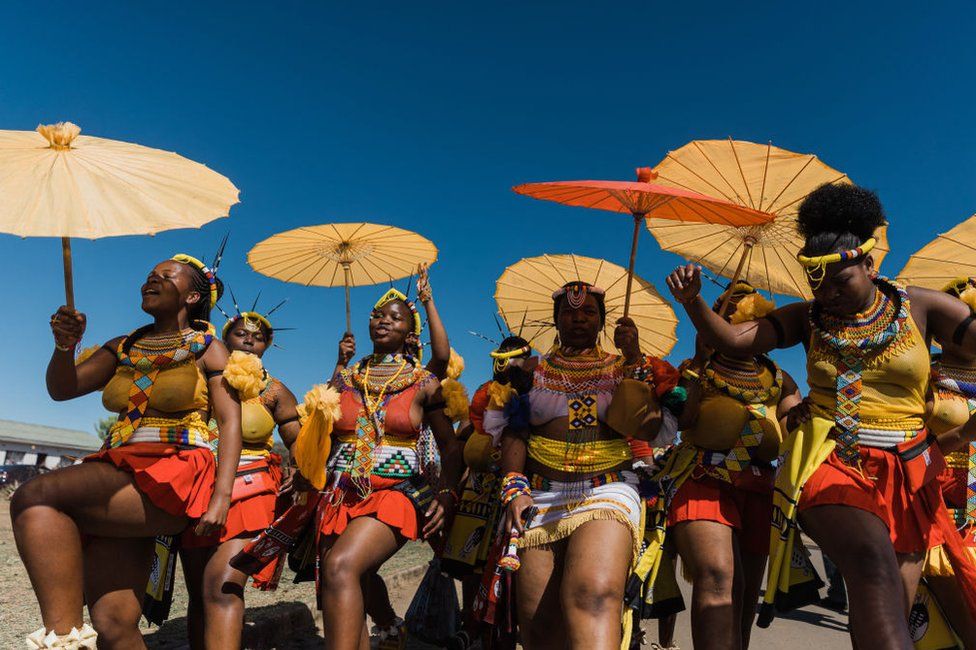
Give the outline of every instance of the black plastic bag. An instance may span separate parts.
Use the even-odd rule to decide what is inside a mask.
[[[431,562],[406,613],[406,626],[409,634],[427,643],[444,646],[460,630],[461,614],[454,580],[441,570],[439,559],[435,558]]]

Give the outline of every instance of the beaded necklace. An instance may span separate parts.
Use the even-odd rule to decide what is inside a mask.
[[[840,317],[823,313],[817,301],[810,304],[809,317],[812,330],[822,343],[837,355],[835,426],[838,430],[837,441],[837,452],[842,461],[850,465],[855,465],[859,458],[860,401],[862,394],[862,376],[865,357],[885,349],[909,331],[910,299],[904,288],[882,277],[877,277],[874,301],[867,311],[850,316]],[[897,296],[897,302],[889,297],[889,293]]]
[[[386,405],[391,397],[412,386],[426,372],[421,368],[417,368],[412,356],[397,354],[393,355],[372,355],[361,360],[352,371],[344,371],[348,384],[360,393],[363,406],[357,417],[357,433],[353,457],[349,472],[349,480],[363,499],[371,493],[370,477],[373,470],[375,448],[381,444]]]
[[[935,389],[941,393],[947,393],[961,397],[966,400],[969,416],[976,414],[976,369],[944,365],[940,361],[932,364],[932,382]],[[971,443],[966,446],[967,466],[967,496],[965,508],[955,510],[954,517],[957,526],[963,526],[970,522],[976,522],[976,444]]]
[[[768,416],[767,402],[778,398],[781,393],[783,378],[782,370],[768,357],[761,356],[754,360],[739,360],[716,354],[707,361],[703,372],[705,379],[711,388],[741,403],[748,416],[747,422],[734,446],[729,450],[721,464],[706,468],[707,473],[732,484],[737,473],[742,471],[753,463],[764,434],[762,423]],[[763,385],[761,366],[765,366],[773,376],[773,382],[768,388]]]
[[[175,333],[142,335],[145,327],[135,331],[118,344],[117,355],[120,365],[131,367],[133,371],[133,380],[129,391],[127,408],[105,443],[108,448],[117,447],[129,439],[138,427],[147,410],[154,384],[159,372],[174,365],[193,359],[205,350],[216,334],[212,325],[203,321],[197,321],[204,329],[186,328]],[[125,346],[130,337],[135,340],[131,346]]]

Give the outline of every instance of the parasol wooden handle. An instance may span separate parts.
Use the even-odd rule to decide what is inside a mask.
[[[729,288],[718,313],[720,317],[724,318],[729,306],[735,285],[740,279],[744,265],[755,243],[752,239],[746,238],[743,243],[743,251],[731,281]]]
[[[66,301],[66,306],[70,309],[74,309],[73,281],[72,264],[72,258],[70,238],[66,237],[61,238],[62,247],[64,282]]]
[[[633,213],[634,225],[631,250],[628,269],[623,317],[628,317],[631,297],[631,292],[639,238],[640,226],[646,215],[638,213]]]
[[[344,274],[345,296],[346,324],[346,333],[352,333],[351,324],[351,308],[350,291],[351,273],[349,263],[343,263]]]

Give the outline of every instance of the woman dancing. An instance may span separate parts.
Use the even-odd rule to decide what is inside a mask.
[[[932,365],[931,407],[927,425],[934,434],[940,435],[965,423],[976,410],[976,354],[952,340],[940,341],[943,353],[933,356]],[[946,455],[948,467],[939,478],[945,503],[967,546],[971,549],[976,546],[976,503],[969,503],[970,485],[976,483],[973,473],[976,469],[971,459],[976,449],[970,444]],[[969,613],[942,547],[930,548],[924,572],[927,583],[946,616],[950,626],[967,648],[976,648],[976,625]],[[962,299],[976,315],[976,281],[970,278],[958,278],[943,289],[946,294]]]
[[[240,648],[245,606],[244,587],[249,576],[229,566],[229,560],[242,550],[247,541],[274,521],[277,495],[281,482],[281,458],[272,452],[274,427],[289,450],[299,434],[299,419],[296,398],[287,387],[263,368],[261,361],[273,341],[274,330],[267,316],[251,311],[236,314],[223,327],[222,338],[232,354],[223,375],[241,397],[241,423],[243,443],[225,528],[222,534],[202,537],[191,531],[184,532],[182,542],[181,561],[190,598],[187,611],[187,624],[192,648]],[[254,577],[254,586],[264,589],[273,587],[276,563],[272,563]]]
[[[523,532],[516,585],[521,641],[526,648],[584,648],[588,650],[619,648],[622,638],[622,607],[624,588],[643,536],[643,507],[632,468],[632,453],[626,439],[609,425],[611,403],[625,379],[636,375],[648,383],[637,383],[643,414],[629,418],[634,427],[628,434],[653,442],[670,441],[678,426],[672,411],[660,406],[659,398],[677,384],[677,372],[665,363],[641,356],[636,328],[630,319],[618,319],[614,339],[623,356],[606,353],[597,344],[606,319],[604,291],[587,283],[573,281],[553,294],[553,315],[560,342],[536,367],[527,400],[513,395],[503,409],[486,412],[485,429],[504,436],[502,497],[507,507],[505,529],[515,526]],[[522,519],[530,505],[537,510],[523,526]],[[502,421],[488,421],[502,413]]]
[[[691,614],[693,639],[696,648],[747,648],[768,554],[774,472],[771,462],[776,459],[782,438],[780,422],[801,399],[797,384],[767,356],[726,355],[720,352],[709,353],[699,348],[699,355],[683,364],[683,381],[689,395],[682,418],[682,444],[671,452],[671,461],[660,473],[675,474],[675,462],[688,456],[688,469],[670,501],[666,525],[673,534],[677,550],[693,581]],[[721,305],[728,301],[726,320],[734,324],[750,323],[774,309],[749,283],[739,282],[721,296],[712,309],[720,314]]]
[[[320,579],[327,647],[334,649],[368,648],[364,610],[364,582],[408,540],[439,536],[456,505],[457,496],[454,487],[460,479],[461,453],[435,375],[420,366],[420,315],[402,293],[392,289],[376,303],[368,325],[374,353],[338,373],[333,382],[340,395],[341,414],[334,423],[332,452],[327,464],[331,479],[320,514]],[[440,450],[442,467],[439,486],[427,486],[420,476],[417,441],[423,425],[429,426]]]
[[[940,499],[938,485],[917,462],[938,466],[938,450],[927,436],[923,421],[929,377],[928,339],[957,340],[966,348],[976,347],[976,332],[966,305],[942,293],[914,287],[905,288],[876,275],[871,254],[874,231],[886,222],[877,195],[854,185],[824,185],[809,195],[799,207],[798,224],[806,243],[798,259],[806,270],[815,299],[781,308],[754,322],[732,324],[719,317],[700,297],[700,270],[694,264],[677,268],[666,280],[674,296],[682,303],[706,345],[730,357],[746,358],[802,343],[807,347],[809,421],[791,433],[784,446],[787,452],[776,483],[773,543],[766,602],[773,602],[794,535],[795,510],[804,529],[837,564],[849,589],[852,636],[857,647],[912,648],[906,616],[914,597],[926,549],[944,542],[944,529],[932,504]],[[971,440],[976,429],[969,423],[951,434]],[[907,452],[905,445],[921,447],[921,451]]]
[[[54,400],[68,400],[103,388],[103,405],[120,416],[110,431],[103,450],[86,458],[84,463],[50,472],[24,484],[12,498],[11,515],[16,542],[40,606],[44,626],[28,637],[29,648],[95,647],[95,633],[83,621],[83,605],[87,603],[100,648],[145,648],[138,626],[156,535],[176,535],[192,524],[199,535],[219,534],[225,524],[241,447],[240,403],[222,375],[229,354],[207,321],[222,289],[211,269],[191,256],[180,255],[154,266],[142,288],[142,308],[154,322],[109,342],[76,367],[73,352],[85,331],[86,316],[63,305],[51,319],[56,348],[47,369],[47,389]],[[220,429],[216,469],[208,418],[214,414]]]

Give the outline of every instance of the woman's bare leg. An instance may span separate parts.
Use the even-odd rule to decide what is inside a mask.
[[[519,625],[523,647],[527,650],[563,649],[567,645],[565,620],[560,603],[561,581],[567,542],[563,540],[550,546],[525,549],[520,552],[521,565],[515,583]]]
[[[583,524],[570,535],[564,562],[560,599],[565,615],[570,647],[579,650],[616,650],[621,644],[622,630],[623,596],[633,557],[633,536],[628,527],[620,522],[611,520],[594,520]]]
[[[54,471],[31,480],[20,487],[12,498],[10,512],[18,550],[29,576],[40,607],[44,627],[62,635],[82,625],[83,587],[83,559],[80,533],[117,538],[151,538],[158,534],[175,534],[187,526],[187,519],[166,513],[155,506],[136,488],[130,475],[106,463],[90,462]],[[104,570],[111,571],[112,563]]]
[[[802,527],[837,566],[845,581],[848,591],[852,636],[857,647],[913,650],[905,614],[906,592],[898,561],[885,524],[872,513],[849,506],[826,505],[811,508],[799,514]]]
[[[203,577],[203,589],[205,644],[206,650],[216,650],[220,649],[237,650],[241,645],[245,609],[244,590],[248,576],[230,566],[229,561],[244,548],[248,539],[233,539],[220,544],[207,562]]]
[[[86,541],[84,552],[84,589],[92,624],[98,633],[98,647],[103,650],[146,648],[139,626],[143,602],[152,564],[155,539],[151,537],[139,538],[117,538],[93,537]]]
[[[400,548],[405,540],[390,527],[372,517],[360,517],[351,521],[343,533],[321,551],[322,598],[326,645],[329,650],[353,650],[361,647],[365,629],[364,592],[364,582],[370,572],[376,570]]]
[[[735,650],[741,647],[742,586],[734,542],[734,530],[728,526],[714,521],[688,521],[675,524],[671,533],[675,540],[678,553],[693,577],[691,616],[692,634],[694,646],[700,649]]]
[[[203,578],[210,555],[216,550],[213,546],[208,548],[185,548],[180,550],[180,563],[182,567],[188,598],[186,621],[188,638],[191,650],[202,650],[206,647],[205,642],[205,609],[203,591]]]
[[[759,554],[743,551],[740,546],[739,553],[743,575],[742,584],[741,629],[742,649],[747,650],[749,646],[752,628],[757,611],[765,569],[768,557],[766,554]]]

